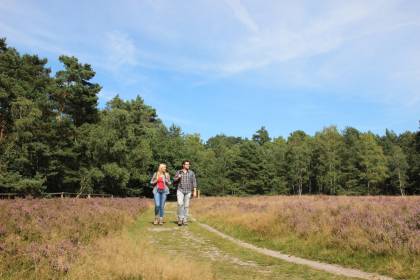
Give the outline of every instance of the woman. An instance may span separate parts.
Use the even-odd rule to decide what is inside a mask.
[[[166,170],[166,164],[160,164],[158,168],[157,172],[154,173],[150,183],[153,185],[153,192],[155,204],[155,215],[154,224],[156,225],[158,224],[163,225],[164,210],[167,194],[169,194],[169,186],[171,183],[169,174]]]

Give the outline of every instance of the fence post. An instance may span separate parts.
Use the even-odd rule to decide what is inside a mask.
[[[91,199],[91,195],[89,193],[87,197],[89,199]]]
[[[61,192],[61,197],[63,200],[64,196],[64,192]]]

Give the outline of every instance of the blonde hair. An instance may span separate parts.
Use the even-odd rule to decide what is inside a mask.
[[[166,177],[167,175],[168,177],[168,172],[165,171],[167,170],[163,171],[164,168],[166,168],[166,164],[160,163],[162,164],[159,164],[156,174],[157,174],[157,178],[158,178],[163,175]]]

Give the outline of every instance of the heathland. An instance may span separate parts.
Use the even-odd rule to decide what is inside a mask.
[[[264,247],[277,250],[289,254],[329,263],[333,263],[403,279],[419,279],[420,271],[420,197],[402,197],[368,196],[362,197],[330,196],[260,196],[243,198],[234,197],[224,198],[217,197],[202,199],[199,204],[193,206],[194,214],[202,221],[236,238]]]

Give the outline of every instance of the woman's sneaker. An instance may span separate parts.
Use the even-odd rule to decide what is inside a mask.
[[[163,217],[160,217],[159,220],[159,225],[163,225]]]
[[[158,224],[158,217],[155,217],[153,224],[156,225]]]

